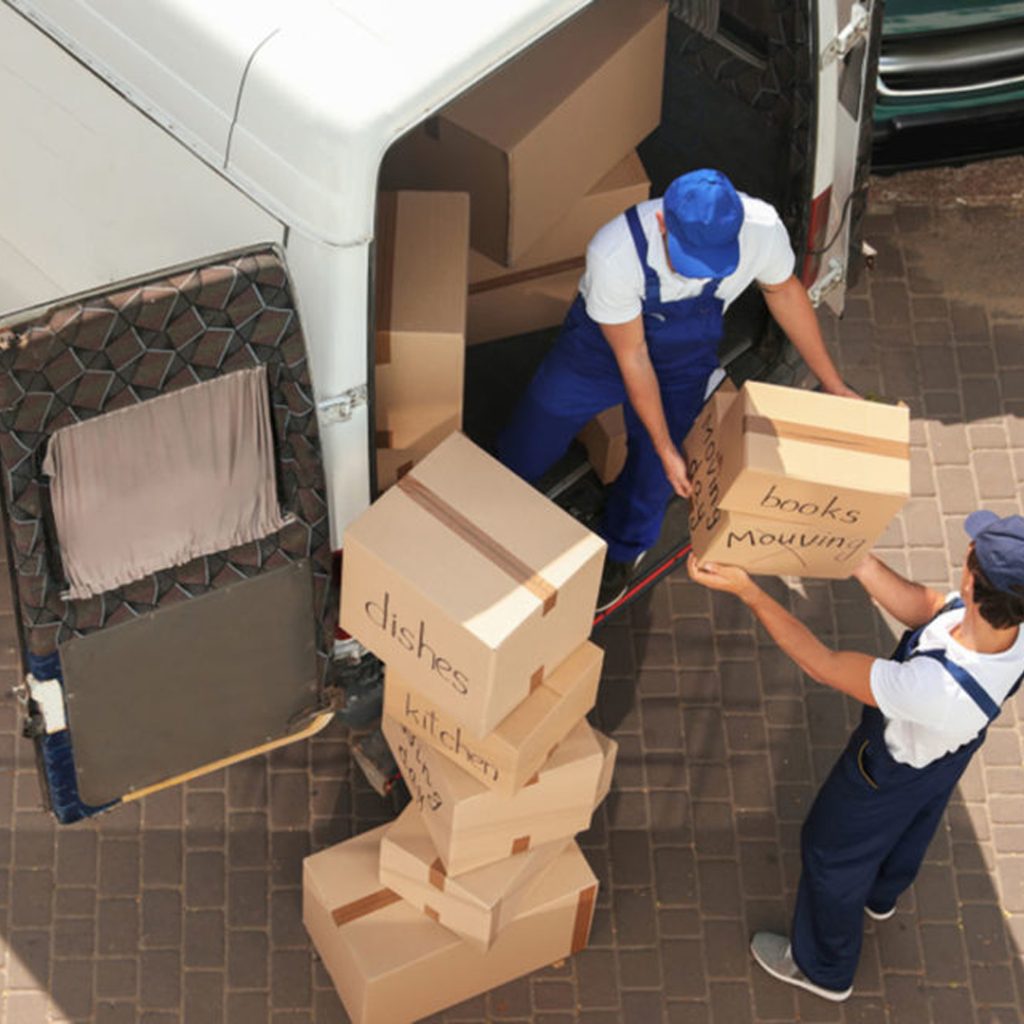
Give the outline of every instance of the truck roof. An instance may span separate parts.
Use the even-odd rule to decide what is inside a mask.
[[[313,237],[340,246],[363,244],[371,236],[379,160],[394,140],[527,45],[585,6],[591,0],[429,0],[145,0],[2,0],[28,17],[124,96],[284,222]]]

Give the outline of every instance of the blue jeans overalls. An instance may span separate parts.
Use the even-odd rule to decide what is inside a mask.
[[[556,344],[539,367],[525,395],[497,441],[500,461],[531,483],[537,480],[564,453],[579,430],[601,410],[623,403],[629,451],[623,472],[610,488],[602,531],[609,545],[608,558],[628,562],[652,546],[657,539],[672,490],[647,431],[627,399],[624,383],[613,353],[596,322],[587,314],[583,297],[579,294],[569,311]],[[648,245],[635,206],[624,213],[646,281],[641,311],[648,352],[657,376],[669,432],[674,444],[681,444],[701,408],[708,378],[718,365],[718,344],[722,334],[723,301],[714,296],[721,279],[710,279],[697,297],[671,302],[661,301],[659,277],[647,263]]]
[[[852,985],[861,949],[864,906],[883,912],[894,906],[899,895],[913,882],[954,787],[974,754],[985,740],[987,725],[975,739],[920,769],[893,759],[884,740],[885,717],[877,707],[865,706],[860,723],[815,800],[801,832],[802,871],[791,933],[793,959],[807,977],[820,986],[841,992]],[[929,657],[941,663],[992,722],[1001,709],[968,672],[946,658],[943,650],[917,650],[923,627],[904,634],[892,659],[902,662],[915,657]],[[939,613],[964,606],[956,599]],[[1020,686],[1019,678],[1008,697]]]

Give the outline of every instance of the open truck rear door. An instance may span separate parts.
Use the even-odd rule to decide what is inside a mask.
[[[0,471],[9,568],[24,669],[28,731],[36,738],[45,791],[58,820],[64,823],[307,736],[331,720],[323,682],[336,618],[325,482],[305,345],[288,278],[275,248],[225,256],[104,289],[0,322]]]
[[[847,285],[856,271],[851,241],[858,239],[857,227],[865,205],[874,96],[873,84],[879,46],[882,5],[878,0],[817,0],[815,14],[817,67],[816,142],[808,247],[799,273],[815,305],[824,303],[838,315],[842,312]]]

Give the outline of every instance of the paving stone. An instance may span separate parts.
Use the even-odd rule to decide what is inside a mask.
[[[149,889],[143,895],[141,902],[141,944],[147,948],[176,947],[180,945],[182,937],[182,905],[180,892],[172,889]]]

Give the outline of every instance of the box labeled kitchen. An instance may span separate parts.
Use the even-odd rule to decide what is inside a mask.
[[[603,658],[602,650],[588,641],[580,646],[487,736],[477,739],[467,734],[459,722],[411,686],[391,667],[387,667],[384,691],[384,712],[488,788],[511,795],[528,781],[548,758],[554,748],[589,711],[595,703]]]
[[[450,436],[345,530],[340,625],[474,736],[483,737],[545,680],[590,634],[606,543],[458,432]]]

